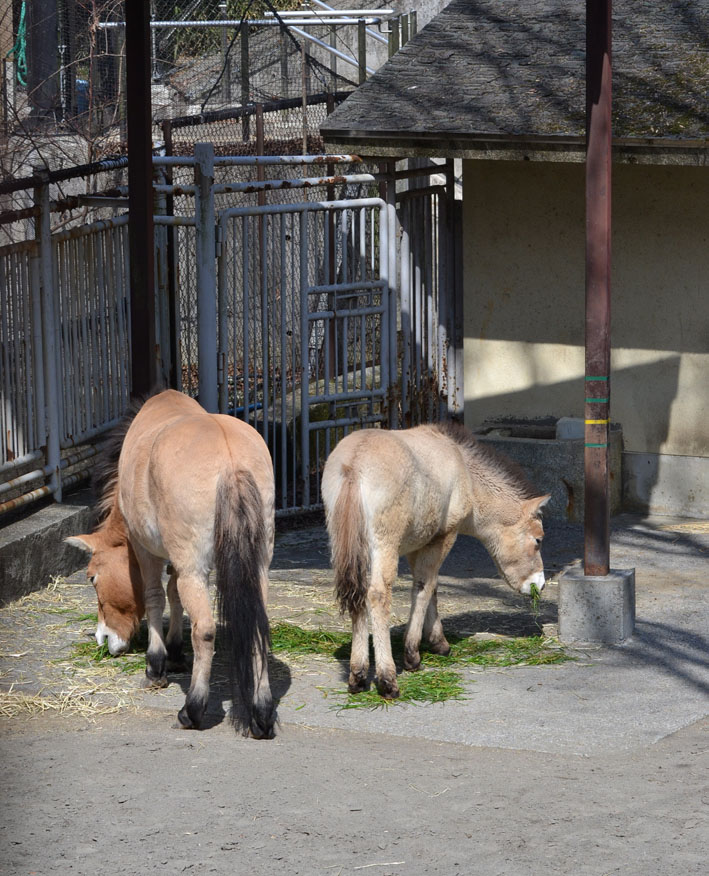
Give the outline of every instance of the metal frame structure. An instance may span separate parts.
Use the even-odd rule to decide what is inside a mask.
[[[455,278],[453,203],[450,168],[433,166],[411,170],[363,168],[357,156],[214,157],[211,144],[198,144],[193,158],[155,157],[155,334],[163,375],[174,374],[176,387],[196,396],[206,408],[242,417],[261,431],[271,448],[278,485],[278,512],[283,515],[319,505],[321,467],[334,444],[350,430],[364,426],[395,427],[462,413],[462,376],[458,334],[460,285]],[[63,489],[85,476],[103,434],[119,420],[128,404],[131,388],[131,315],[127,201],[122,187],[100,196],[75,198],[74,206],[95,203],[119,215],[50,233],[49,210],[67,207],[49,201],[49,181],[38,176],[35,183],[35,239],[0,248],[2,392],[0,452],[0,512],[52,494],[59,500]],[[167,170],[193,174],[190,184],[166,184]],[[179,203],[177,215],[166,214],[169,203]],[[325,175],[309,170],[324,164]],[[264,178],[269,169],[281,178]]]

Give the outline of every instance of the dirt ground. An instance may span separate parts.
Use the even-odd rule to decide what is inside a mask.
[[[81,615],[95,610],[93,592],[80,573],[0,612],[0,748],[1,782],[0,872],[10,874],[318,874],[555,874],[647,876],[706,873],[709,850],[709,652],[706,566],[709,535],[703,527],[661,526],[624,519],[615,530],[614,568],[637,567],[638,634],[629,647],[576,650],[574,662],[557,666],[465,671],[467,701],[349,712],[338,710],[347,667],[325,658],[271,660],[272,687],[279,702],[280,727],[275,741],[258,742],[237,736],[225,718],[226,694],[217,665],[205,731],[180,731],[173,726],[189,678],[176,677],[165,691],[145,693],[137,686],[140,676],[110,677],[77,668],[66,655],[77,639],[88,640],[93,628]],[[549,586],[536,620],[528,603],[495,579],[491,561],[471,539],[461,539],[443,570],[440,606],[446,629],[470,634],[524,635],[555,630],[557,585]],[[333,606],[325,534],[317,526],[280,533],[273,568],[269,616],[308,627],[347,628]],[[551,577],[581,555],[580,528],[550,525],[544,554]],[[404,622],[408,612],[408,579],[403,565],[396,591],[394,626]]]

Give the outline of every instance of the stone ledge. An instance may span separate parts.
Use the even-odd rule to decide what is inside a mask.
[[[0,530],[0,606],[46,586],[54,576],[70,574],[86,564],[86,553],[63,542],[66,537],[90,531],[94,523],[93,509],[88,505],[53,504],[38,510],[25,518],[9,524]]]

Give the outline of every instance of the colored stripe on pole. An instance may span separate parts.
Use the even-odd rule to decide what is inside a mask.
[[[611,421],[608,419],[586,419],[585,422],[586,425],[604,425],[609,423]]]
[[[585,443],[585,447],[590,448],[604,448],[608,446],[608,444],[606,443]]]
[[[608,376],[586,376],[585,379],[587,381],[608,381]]]
[[[595,398],[588,397],[584,399],[586,403],[603,403],[607,404],[609,402],[609,398],[605,397],[604,399],[603,397]]]

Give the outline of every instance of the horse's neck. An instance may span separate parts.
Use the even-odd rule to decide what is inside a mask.
[[[466,468],[469,478],[469,484],[471,499],[471,506],[470,511],[459,530],[461,533],[481,538],[496,518],[501,497],[500,491],[496,488],[494,480],[486,469],[482,467],[479,461],[466,454],[465,459]]]

